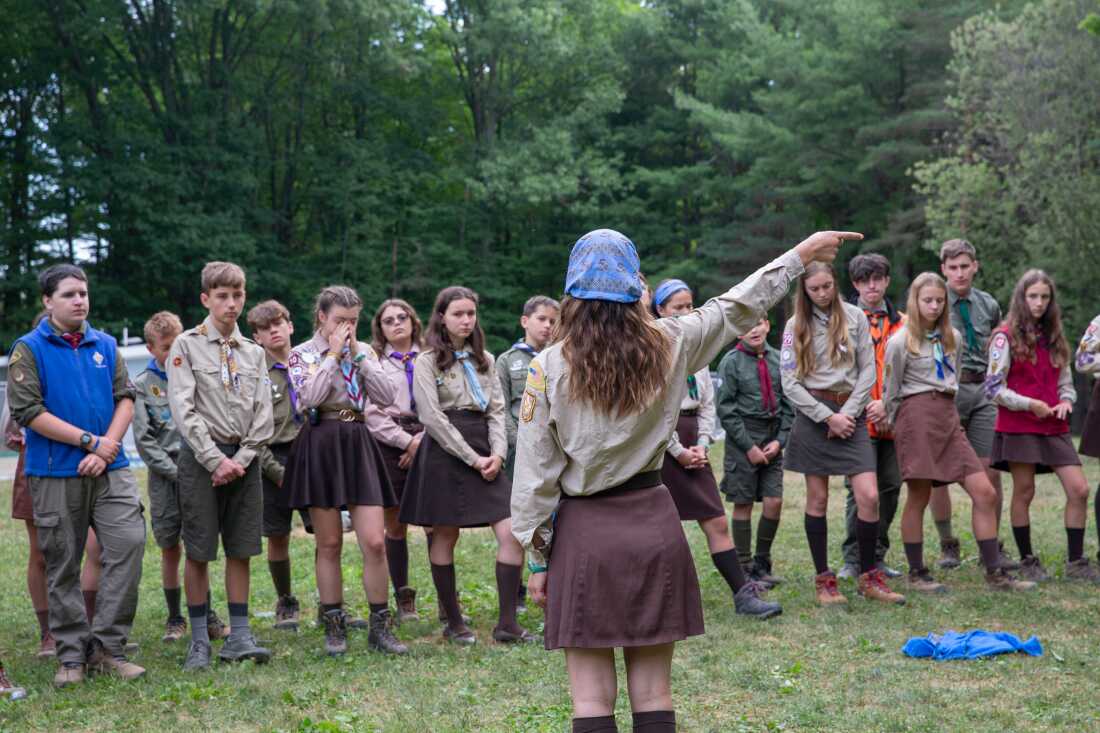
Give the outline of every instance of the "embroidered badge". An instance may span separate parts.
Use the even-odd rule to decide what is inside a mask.
[[[15,382],[20,383],[24,382],[25,376],[24,372],[20,369],[17,369],[12,372],[12,378]]]
[[[995,361],[999,360],[1002,356],[1002,352],[998,349],[994,348],[990,353],[990,357]]]
[[[1003,348],[1006,344],[1006,337],[1004,333],[999,333],[994,340],[993,345],[998,348]]]
[[[782,342],[783,346],[792,346],[794,339],[793,332],[789,331],[784,333],[783,341]]]
[[[793,356],[792,352],[788,349],[785,349],[781,355],[783,361],[788,362],[792,360]]]
[[[104,356],[99,352],[95,352],[93,356],[93,361],[98,365],[102,365],[104,360]]]
[[[154,385],[150,389],[151,393],[156,397],[160,397],[162,394],[162,390],[158,386]]]
[[[9,367],[13,366],[22,359],[23,355],[22,351],[16,350],[10,358],[8,363]]]
[[[526,387],[537,392],[546,392],[546,382],[545,375],[541,366],[538,361],[533,361],[529,366]]]
[[[531,390],[525,389],[521,403],[520,416],[521,421],[526,423],[531,421],[534,416],[536,404],[536,396]]]
[[[1088,327],[1087,332],[1087,333],[1091,334],[1097,332],[1098,328],[1097,324],[1093,323]]]
[[[525,366],[522,360],[518,359],[513,361],[511,367],[512,370],[524,370]]]
[[[173,360],[172,363],[174,367],[180,367],[183,362],[182,356],[177,355]]]

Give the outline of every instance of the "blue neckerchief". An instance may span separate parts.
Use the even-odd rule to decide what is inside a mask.
[[[486,410],[489,402],[484,394],[477,376],[476,369],[470,358],[471,354],[467,351],[453,351],[454,357],[461,363],[465,373],[466,379],[475,400],[482,411]]]
[[[341,358],[339,363],[342,375],[345,382],[347,395],[355,408],[361,412],[365,409],[366,402],[366,398],[361,389],[356,376],[357,369],[355,364],[351,361],[349,348],[345,348],[341,354]]]
[[[944,353],[942,345],[942,338],[940,332],[931,332],[925,335],[932,342],[933,348],[933,356],[936,366],[937,374],[937,378],[941,380],[945,380],[945,369],[953,374],[955,373],[954,367],[950,364],[949,357]]]
[[[520,341],[513,344],[513,348],[520,350],[533,356],[537,355],[538,351],[524,341]]]
[[[161,379],[167,382],[167,375],[164,370],[161,369],[154,358],[151,358],[147,365],[147,370],[151,371]]]

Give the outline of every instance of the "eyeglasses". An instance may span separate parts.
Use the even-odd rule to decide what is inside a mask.
[[[403,312],[394,316],[386,317],[381,320],[382,325],[387,326],[391,326],[409,321],[409,315]]]

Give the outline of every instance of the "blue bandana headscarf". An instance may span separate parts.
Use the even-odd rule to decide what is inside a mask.
[[[654,303],[659,306],[664,304],[670,297],[676,293],[690,289],[686,283],[678,279],[671,279],[664,282],[658,287],[653,296]]]
[[[640,262],[635,246],[627,237],[616,231],[608,229],[599,229],[585,234],[575,243],[570,256],[564,292],[571,297],[586,300],[602,300],[624,303],[635,303],[641,298],[642,290],[639,274]]]

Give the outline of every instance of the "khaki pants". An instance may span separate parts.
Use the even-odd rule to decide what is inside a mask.
[[[28,477],[39,546],[45,558],[48,594],[50,631],[57,641],[57,657],[60,662],[84,663],[86,644],[94,637],[101,642],[109,655],[121,656],[131,629],[136,610],[145,544],[146,529],[136,481],[127,467],[95,477],[74,477],[68,478]],[[87,619],[80,584],[81,565],[89,526],[95,529],[102,548],[102,572],[94,620]]]

